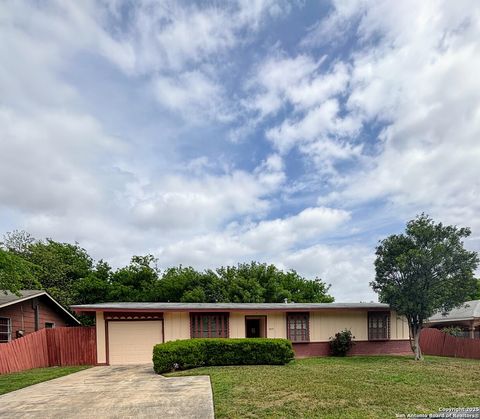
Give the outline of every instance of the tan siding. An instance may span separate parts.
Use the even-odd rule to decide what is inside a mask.
[[[184,339],[190,339],[190,316],[188,312],[174,312],[170,313],[166,312],[168,313],[164,313],[164,333],[165,341],[179,340]]]
[[[162,321],[112,321],[108,323],[109,349],[109,365],[134,364],[152,363],[153,346],[162,342]]]
[[[367,325],[367,311],[346,311],[344,312],[310,312],[310,341],[317,342],[327,341],[338,332],[344,329],[350,329],[355,337],[355,340],[368,340]]]
[[[101,364],[106,362],[106,350],[105,329],[105,325],[103,312],[96,312],[96,331],[97,353],[97,362]]]
[[[398,315],[392,311],[391,314],[391,340],[401,340],[409,338],[409,332],[407,319],[403,316]]]
[[[245,338],[245,314],[243,313],[230,313],[229,320],[229,326],[230,328],[229,333],[229,337],[232,338]]]
[[[267,317],[267,338],[286,338],[286,313],[279,312],[281,313],[269,313]]]

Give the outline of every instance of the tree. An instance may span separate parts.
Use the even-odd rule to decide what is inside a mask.
[[[154,295],[158,278],[158,269],[156,265],[157,261],[153,255],[148,255],[144,256],[133,256],[129,265],[115,271],[111,276],[109,295],[109,301],[155,301]]]
[[[476,281],[476,288],[474,292],[470,295],[469,300],[480,300],[480,279],[477,278]]]
[[[110,282],[112,273],[111,268],[108,264],[101,259],[96,265],[94,270],[91,272],[84,278],[78,279],[73,285],[72,301],[76,304],[91,304],[109,301],[109,294],[111,286]]]
[[[92,258],[88,254],[85,249],[81,248],[78,243],[73,244],[57,242],[51,239],[47,239],[44,241],[37,241],[28,246],[28,253],[22,257],[40,268],[36,273],[36,277],[41,286],[63,305],[67,307],[75,302],[73,298],[74,290],[74,284],[79,280],[86,277],[91,273],[93,264]]]
[[[21,289],[28,289],[37,288],[41,285],[36,281],[36,272],[39,268],[33,264],[26,261],[20,257],[7,251],[0,249],[0,290],[7,291],[18,294]]]
[[[19,256],[25,257],[29,251],[29,247],[36,241],[34,237],[29,233],[25,231],[21,230],[13,230],[12,232],[8,232],[3,236],[3,240],[0,244],[0,246],[9,252]]]
[[[419,343],[419,336],[425,321],[437,311],[447,312],[463,303],[475,291],[476,281],[473,274],[479,263],[479,259],[477,254],[464,248],[462,239],[470,235],[470,229],[453,226],[446,226],[441,223],[435,223],[429,216],[422,214],[407,223],[405,234],[393,235],[381,241],[377,248],[375,265],[376,273],[375,280],[371,282],[371,286],[379,295],[380,302],[388,303],[398,314],[406,316],[409,325],[411,346],[417,360],[423,359]]]

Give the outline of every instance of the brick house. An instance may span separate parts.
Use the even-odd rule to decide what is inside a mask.
[[[352,350],[351,354],[403,354],[411,352],[407,319],[395,313],[387,304],[373,303],[326,303],[322,304],[284,303],[146,303],[125,302],[127,303],[108,303],[72,306],[72,310],[78,314],[91,315],[96,317],[96,331],[97,359],[99,364],[134,364],[151,362],[153,346],[158,343],[180,339],[220,337],[241,338],[286,338],[291,340],[297,357],[329,355],[329,338],[342,329],[350,329],[355,337],[356,344]]]
[[[68,326],[75,326],[80,324],[78,320],[67,310],[51,297],[47,292],[40,290],[21,290],[19,296],[6,291],[0,291],[0,343],[4,343],[41,329]]]

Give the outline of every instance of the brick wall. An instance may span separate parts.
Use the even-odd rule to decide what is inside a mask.
[[[356,341],[355,345],[349,353],[349,355],[391,355],[395,354],[397,355],[410,354],[411,352],[410,344],[408,340],[392,340],[388,341]],[[330,352],[328,342],[311,342],[309,343],[294,343],[293,346],[296,357],[328,356]]]

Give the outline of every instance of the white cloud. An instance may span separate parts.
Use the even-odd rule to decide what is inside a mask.
[[[155,96],[160,104],[166,108],[179,113],[184,119],[190,123],[203,121],[205,117],[224,121],[228,121],[231,117],[228,108],[228,102],[224,99],[224,95],[221,86],[213,81],[204,74],[196,70],[170,77],[166,76],[159,76],[155,78],[153,83]]]
[[[231,218],[249,214],[255,217],[260,217],[270,208],[268,196],[277,191],[284,181],[283,166],[278,156],[272,155],[265,161],[252,173],[237,170],[223,175],[214,175],[199,173],[194,179],[178,175],[167,175],[156,181],[143,182],[139,184],[130,185],[129,193],[131,210],[135,221],[144,227],[160,229],[164,231],[174,230],[177,234],[183,230],[191,234],[195,232],[203,232],[220,227]]]
[[[0,108],[0,134],[1,142],[0,165],[0,205],[13,207],[25,212],[45,211],[57,213],[63,213],[76,206],[80,202],[87,207],[94,207],[104,199],[101,181],[106,178],[110,181],[115,181],[114,154],[125,146],[121,142],[106,135],[95,119],[87,115],[58,111],[40,112],[23,116],[4,108]],[[112,154],[112,159],[108,161],[110,168],[104,172],[100,167],[103,163],[101,154]]]
[[[375,275],[373,264],[374,260],[374,249],[367,246],[351,245],[337,246],[315,245],[292,253],[286,254],[284,258],[278,260],[278,265],[288,269],[294,269],[310,278],[318,277],[333,285],[329,292],[336,297],[338,301],[350,301],[354,302],[365,301],[377,301],[377,296],[369,287],[369,282],[373,280]]]
[[[247,244],[250,248],[255,249],[263,253],[267,250],[271,252],[289,249],[295,244],[308,241],[310,239],[319,237],[323,234],[333,231],[350,219],[350,214],[343,210],[324,207],[316,207],[312,208],[306,208],[297,215],[282,219],[278,219],[260,222],[243,233],[242,238],[242,242]]]
[[[282,108],[293,106],[293,112],[278,125],[267,129],[265,134],[280,153],[285,154],[295,147],[302,153],[312,159],[323,173],[331,175],[335,173],[335,164],[340,161],[355,158],[361,154],[362,147],[352,141],[361,128],[361,120],[352,112],[346,116],[342,114],[339,97],[347,92],[350,70],[348,64],[337,62],[322,70],[325,57],[315,60],[311,55],[303,54],[293,58],[278,56],[269,57],[260,64],[246,86],[255,93],[245,104],[247,108],[258,112],[261,118],[277,114]]]
[[[253,258],[259,258],[263,260],[280,262],[279,257],[286,258],[296,246],[314,238],[324,237],[333,231],[345,225],[350,218],[350,214],[346,211],[339,209],[324,207],[314,207],[305,209],[296,215],[242,225],[235,223],[230,224],[224,231],[197,235],[187,240],[174,241],[162,247],[158,251],[160,263],[166,266],[179,263],[190,264],[200,268],[206,268],[213,264],[220,265],[235,263],[239,261],[247,261]],[[204,257],[208,253],[208,258]]]
[[[302,117],[298,120],[293,120],[287,119],[278,127],[269,129],[266,134],[267,138],[271,140],[280,151],[284,153],[295,145],[300,146],[307,144],[311,144],[321,140],[327,139],[331,136],[339,138],[344,138],[354,135],[360,129],[358,121],[351,117],[347,117],[343,118],[339,116],[339,106],[338,101],[334,99],[330,99],[319,106],[311,109]],[[335,158],[348,158],[355,154],[358,154],[354,147],[348,144],[342,147],[341,143],[337,143],[336,145],[332,145],[331,149],[335,148],[338,150],[329,155]],[[329,148],[323,147],[324,151]]]
[[[478,41],[480,37],[480,8],[475,1],[454,6],[449,2],[432,2],[412,3],[407,7],[404,2],[394,6],[388,1],[369,8],[362,18],[359,28],[360,33],[367,41],[370,36],[381,37],[377,47],[356,52],[352,66],[351,91],[347,106],[366,121],[381,120],[387,123],[380,137],[382,142],[379,154],[370,158],[365,169],[344,178],[346,192],[335,195],[344,203],[346,198],[355,202],[386,198],[405,216],[410,217],[416,212],[425,211],[447,222],[466,223],[480,229],[480,223],[468,216],[480,209],[480,165],[480,144],[478,140],[480,133],[480,83],[477,75],[480,71],[480,49]],[[408,21],[409,30],[404,30]]]

